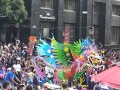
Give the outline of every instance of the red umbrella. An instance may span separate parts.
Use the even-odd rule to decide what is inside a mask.
[[[96,75],[92,77],[92,80],[96,82],[100,82],[105,84],[111,87],[115,88],[120,89],[120,66],[115,66],[111,68],[104,71],[99,74]]]

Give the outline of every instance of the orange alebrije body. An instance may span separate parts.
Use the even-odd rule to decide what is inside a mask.
[[[30,42],[35,42],[36,41],[36,37],[34,36],[30,36],[29,39]]]

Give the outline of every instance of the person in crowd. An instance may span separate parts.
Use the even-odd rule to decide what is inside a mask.
[[[83,88],[79,85],[77,85],[75,89],[77,90],[81,90]]]
[[[30,85],[29,84],[26,88],[26,90],[33,90],[33,87]]]
[[[102,90],[100,86],[96,86],[94,90]]]
[[[0,65],[0,83],[2,83],[4,79],[4,72],[2,68],[2,62]]]
[[[67,90],[68,87],[66,83],[62,85],[62,90]]]
[[[10,82],[6,81],[4,81],[3,84],[3,90],[11,90],[11,87]]]
[[[20,43],[20,41],[18,37],[17,38],[16,36],[15,41],[16,46],[18,46]]]
[[[2,90],[3,89],[1,83],[0,86],[0,90]]]
[[[12,43],[7,43],[9,44],[4,43],[0,43],[0,79],[3,79],[4,77],[4,81],[10,82],[13,88],[14,84],[17,85],[19,90],[21,90],[24,88],[20,87],[19,88],[19,84],[23,83],[25,83],[20,81],[26,81],[29,82],[25,85],[29,84],[33,86],[38,86],[39,83],[37,83],[43,80],[39,80],[37,75],[35,71],[34,73],[34,65],[31,60],[32,59],[30,58],[35,56],[34,53],[31,57],[29,56],[27,51],[29,46],[24,43],[22,43],[20,42],[15,45]],[[100,47],[99,53],[102,54],[103,59],[103,63],[102,61],[101,66],[104,66],[104,68],[100,67],[96,68],[94,66],[92,74],[97,74],[109,68],[114,66],[115,65],[120,65],[120,50],[114,50],[110,48],[111,49],[103,49],[103,47],[102,45],[98,47]],[[55,73],[51,68],[50,72],[45,65],[41,62],[40,63],[36,63],[41,65],[43,71],[46,72],[46,75],[44,83],[42,83],[42,86],[45,82],[46,84],[46,78],[47,80],[48,81],[52,81],[52,83],[54,83],[53,81],[54,73]],[[90,74],[86,74],[87,83],[90,89],[91,85],[90,80],[91,82]],[[68,88],[67,85],[63,84],[63,90],[66,90]],[[104,50],[102,53],[100,50]],[[1,78],[2,75],[4,75],[5,76]],[[70,82],[73,82],[73,80],[70,80]],[[25,77],[29,77],[29,79],[27,78]],[[6,89],[4,90],[8,90],[10,89]],[[96,89],[94,90],[98,90],[100,89]],[[30,88],[30,86],[27,87]],[[70,84],[69,87],[71,86]],[[49,89],[44,89],[47,90]],[[0,82],[1,84],[1,80]]]
[[[33,83],[33,87],[37,90],[37,89],[39,86],[38,80],[38,76],[36,72],[34,70],[34,74]]]
[[[46,83],[43,86],[42,90],[55,90],[50,88],[49,83]],[[56,89],[55,89],[56,90]]]
[[[47,77],[47,81],[52,84],[53,83],[54,75],[54,70],[51,68],[47,66],[45,68],[45,72]]]
[[[17,85],[18,85],[22,83],[16,76],[15,74],[15,70],[12,66],[12,69],[8,71],[4,79],[4,80],[12,83],[11,84],[14,88],[14,84]]]
[[[21,80],[21,65],[19,60],[18,59],[14,65],[13,64],[13,68],[14,68],[16,72],[15,73],[18,79]]]
[[[99,49],[103,48],[103,46],[101,42],[100,41],[98,45]]]
[[[19,85],[17,88],[17,90],[24,90],[24,85]]]
[[[29,69],[27,74],[28,76],[27,84],[29,85],[33,85],[34,74],[31,69]]]

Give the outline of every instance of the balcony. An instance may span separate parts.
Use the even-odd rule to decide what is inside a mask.
[[[120,16],[116,15],[112,15],[112,26],[120,26]]]

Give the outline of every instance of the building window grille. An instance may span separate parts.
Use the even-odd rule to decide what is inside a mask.
[[[45,37],[49,38],[49,28],[43,28],[43,37]]]
[[[115,15],[120,16],[120,6],[118,5],[113,5],[112,8],[112,15]]]
[[[94,2],[93,6],[94,4],[94,8],[93,11],[94,9],[94,14],[99,14],[99,3],[95,2]]]
[[[66,10],[75,11],[75,0],[64,0],[64,10]]]
[[[99,42],[99,26],[98,25],[94,25],[94,38],[96,43],[98,44]]]
[[[41,7],[44,8],[48,8],[52,9],[53,7],[53,0],[41,0]]]
[[[111,44],[114,45],[119,45],[120,43],[120,27],[112,27],[111,34]]]

